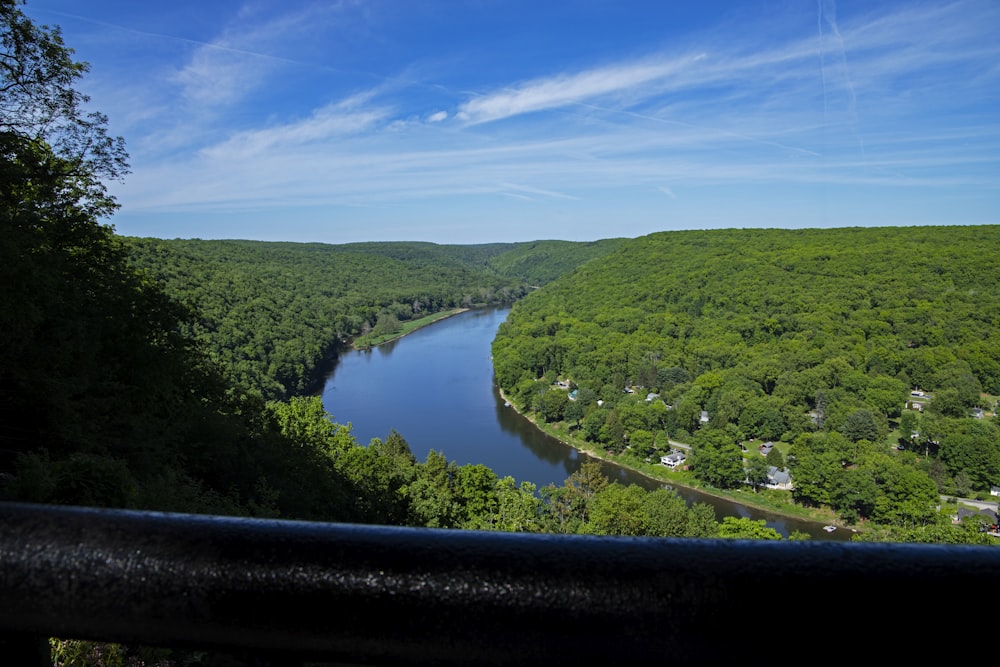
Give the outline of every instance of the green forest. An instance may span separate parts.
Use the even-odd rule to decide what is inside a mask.
[[[706,486],[724,489],[764,483],[764,458],[746,453],[748,443],[777,442],[766,464],[789,469],[795,484],[790,496],[801,505],[833,507],[845,522],[867,521],[909,530],[940,525],[939,494],[988,497],[991,486],[1000,485],[1000,434],[995,413],[1000,386],[1000,265],[1000,227],[890,227],[817,230],[726,230],[659,233],[631,241],[521,300],[501,327],[492,349],[498,382],[514,403],[548,423],[563,423],[579,437],[624,462],[640,463],[670,453],[669,439],[694,445],[688,472]]]
[[[3,428],[0,432],[0,497],[41,502],[408,525],[617,534],[777,537],[752,521],[713,522],[704,506],[686,509],[671,493],[648,493],[601,482],[592,468],[559,488],[535,489],[478,466],[455,467],[441,452],[416,462],[401,434],[360,444],[308,395],[340,345],[398,332],[408,322],[452,309],[519,301],[494,343],[496,376],[518,407],[557,423],[626,463],[663,454],[668,437],[693,443],[692,474],[718,489],[762,479],[759,462],[745,471],[739,444],[755,437],[779,442],[769,461],[792,468],[797,503],[834,507],[844,518],[912,528],[937,525],[936,494],[983,492],[998,481],[998,440],[991,396],[1000,392],[994,227],[675,232],[587,243],[556,241],[456,246],[408,242],[339,245],[123,238],[107,223],[118,206],[105,185],[129,173],[123,138],[108,135],[107,121],[74,86],[88,70],[63,43],[58,29],[36,26],[7,1],[3,7],[4,100],[0,115],[3,155],[0,197],[3,345],[0,356]]]
[[[466,246],[406,242],[333,245],[120,237],[108,222],[118,207],[107,186],[130,171],[123,138],[108,135],[106,119],[75,86],[89,67],[75,59],[57,29],[34,25],[11,0],[0,0],[3,58],[0,115],[0,419],[0,500],[281,518],[463,529],[666,537],[782,539],[762,522],[730,517],[719,523],[708,504],[688,505],[668,488],[650,492],[604,479],[596,464],[586,464],[560,486],[536,487],[477,465],[458,466],[439,451],[418,462],[399,432],[361,444],[310,395],[340,346],[398,333],[407,322],[454,309],[517,302],[493,345],[498,383],[519,409],[561,428],[629,466],[669,454],[671,440],[691,443],[691,479],[718,489],[764,485],[766,462],[793,474],[792,502],[835,510],[844,522],[870,524],[865,538],[991,544],[975,521],[955,526],[937,508],[940,495],[983,495],[1000,482],[1000,430],[995,414],[1000,385],[1000,228],[964,227],[673,232],[585,243],[554,240]],[[90,665],[89,643],[55,642],[57,654]],[[778,443],[768,458],[748,456],[742,447],[759,439]]]
[[[228,380],[245,392],[259,392],[267,399],[291,397],[313,388],[340,343],[350,338],[362,345],[366,337],[395,334],[405,322],[451,309],[510,303],[557,275],[616,248],[620,241],[610,240],[588,243],[545,241],[526,243],[450,246],[423,243],[358,243],[345,245],[125,238],[130,262],[173,299],[197,314],[182,331],[197,342],[226,372]]]
[[[718,532],[711,510],[689,509],[673,495],[642,496],[641,523],[616,521],[610,496],[621,491],[590,468],[558,489],[537,490],[479,466],[457,466],[439,452],[418,463],[399,433],[368,443],[357,443],[347,428],[332,422],[317,397],[302,396],[344,339],[390,330],[424,314],[514,300],[560,273],[615,249],[621,240],[581,243],[549,241],[464,247],[414,243],[332,245],[121,238],[106,221],[118,207],[104,183],[124,177],[129,168],[123,140],[107,134],[105,117],[84,110],[88,99],[73,87],[88,67],[75,61],[57,30],[32,25],[13,3],[2,3],[6,69],[0,127],[3,155],[0,197],[3,345],[0,351],[3,428],[0,432],[0,498],[21,501],[269,517],[480,529],[709,536]]]

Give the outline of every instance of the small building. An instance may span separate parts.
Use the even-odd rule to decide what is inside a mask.
[[[709,414],[708,412],[704,410],[700,412],[699,422],[703,424],[708,423],[710,420]]]
[[[686,455],[681,452],[674,451],[669,454],[662,456],[660,460],[662,464],[670,468],[675,468],[678,466],[683,464],[686,460]]]
[[[788,490],[792,489],[792,481],[788,469],[786,468],[780,470],[775,466],[769,466],[767,474],[767,483],[764,485],[768,488],[775,489]]]
[[[773,442],[768,441],[757,447],[761,455],[766,457],[770,453],[774,446]]]

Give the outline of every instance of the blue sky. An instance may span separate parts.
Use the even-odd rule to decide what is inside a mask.
[[[122,208],[111,221],[123,235],[304,241],[419,240],[447,243],[634,237],[661,230],[740,227],[835,227],[861,225],[988,224],[1000,222],[1000,7],[995,0],[909,2],[762,0],[750,2],[674,2],[469,0],[241,1],[29,0],[23,11],[40,23],[61,26],[66,44],[93,67],[80,85],[127,143],[133,172],[113,188]]]

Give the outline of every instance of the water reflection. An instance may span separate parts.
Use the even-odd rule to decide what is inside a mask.
[[[486,309],[466,312],[438,322],[378,348],[362,352],[348,351],[342,354],[323,389],[323,406],[341,422],[351,421],[357,441],[366,443],[375,437],[384,438],[393,428],[402,434],[418,459],[424,459],[432,448],[460,464],[482,463],[500,475],[534,483],[540,488],[549,484],[561,485],[588,457],[538,430],[532,423],[505,405],[494,384],[490,347],[498,325],[505,319],[509,309]],[[784,535],[798,529],[820,539],[848,539],[846,532],[824,533],[818,524],[783,518],[677,486],[676,492],[689,503],[706,502],[715,508],[717,516],[742,516],[765,521]],[[664,483],[608,462],[601,462],[602,470],[609,479],[650,489],[661,488]]]

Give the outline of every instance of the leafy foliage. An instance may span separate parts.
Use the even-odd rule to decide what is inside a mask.
[[[315,384],[338,343],[357,335],[388,335],[397,332],[403,322],[448,309],[507,303],[522,297],[531,285],[543,284],[555,272],[570,270],[589,257],[612,250],[614,244],[558,243],[558,263],[536,262],[532,271],[523,265],[532,257],[549,258],[554,243],[451,246],[422,243],[358,243],[341,245],[220,241],[127,239],[131,261],[175,299],[199,314],[184,331],[202,344],[243,392],[261,392],[265,398],[281,398],[304,392]]]
[[[896,457],[891,468],[879,468],[872,455],[889,453],[884,441],[896,419],[914,424],[908,401],[915,390],[930,400],[918,446],[926,456],[940,453],[946,485],[959,475],[976,489],[1000,482],[1000,472],[993,463],[993,425],[961,426],[974,406],[990,407],[980,393],[1000,391],[1000,296],[993,287],[1000,278],[1000,265],[990,259],[1000,251],[1000,229],[993,227],[924,227],[904,228],[806,230],[726,230],[659,233],[626,242],[609,255],[597,258],[517,303],[492,345],[497,379],[507,396],[552,421],[559,413],[544,410],[553,379],[567,379],[589,398],[573,409],[583,434],[609,451],[620,451],[626,442],[648,443],[648,433],[664,432],[695,445],[692,469],[704,482],[724,488],[742,483],[745,474],[731,445],[751,437],[800,443],[791,461],[799,500],[836,506],[848,517],[906,521],[926,515],[926,507],[902,507],[915,498],[930,502],[924,488],[902,483],[902,492],[887,492],[885,485],[911,471],[927,480],[927,459]],[[641,444],[645,457],[666,451]],[[869,493],[872,474],[883,495]],[[812,438],[812,434],[844,435],[842,439]]]

